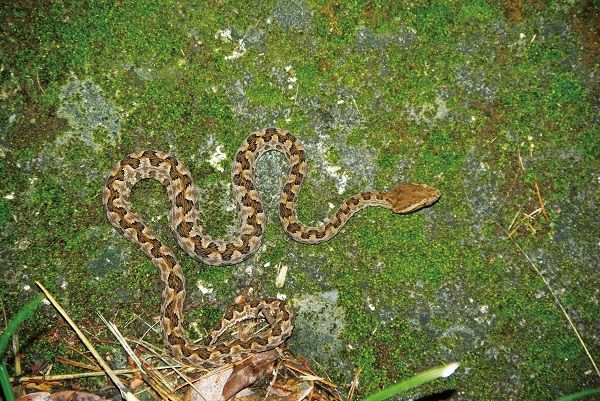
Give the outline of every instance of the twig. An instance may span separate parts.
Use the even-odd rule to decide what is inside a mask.
[[[90,362],[91,365],[95,366],[95,369],[90,369],[93,370],[101,371],[100,367],[97,364],[94,358],[87,353],[83,352],[75,347],[65,343],[64,347],[68,350],[79,355],[83,358]]]
[[[512,230],[507,234],[507,238],[511,239],[513,235],[518,231],[521,226],[522,222],[527,218],[521,218],[514,226]]]
[[[270,394],[272,389],[276,382],[278,377],[279,369],[281,366],[281,364],[278,364],[273,370],[273,376],[270,382],[264,397],[263,397],[262,401],[266,401]]]
[[[22,368],[21,364],[22,356],[20,352],[19,341],[19,337],[17,332],[15,332],[12,337],[12,339],[13,353],[15,357],[14,364],[15,374],[19,376],[22,372]]]
[[[535,234],[537,230],[533,226],[530,221],[536,215],[541,212],[541,207],[528,214],[523,212],[524,217],[519,220],[516,224],[514,218],[509,229],[513,227],[508,234],[506,238],[511,238],[521,227],[523,223],[529,227],[530,231]],[[514,223],[514,228],[513,226]]]
[[[524,213],[524,215],[527,217],[525,218],[531,219],[536,215],[542,211],[542,208],[537,208],[539,209],[536,209],[530,213],[528,214]]]
[[[122,397],[129,401],[139,401],[137,397],[125,386],[108,365],[79,328],[73,321],[56,300],[40,282],[36,281],[36,283],[44,293],[46,297],[63,317],[76,333],[80,339],[92,354],[104,371],[111,379],[120,392]]]
[[[299,90],[299,83],[297,83],[296,86],[296,91],[294,97],[294,105],[297,106],[298,106],[297,101],[298,94]]]
[[[523,172],[524,170],[525,172],[525,168],[522,157],[520,153],[520,146],[518,149],[518,158],[519,164]]]
[[[545,205],[543,200],[541,194],[537,181],[535,183],[536,196],[537,194],[538,201],[540,205],[541,211],[546,220],[548,221],[550,220],[545,208]]]
[[[88,377],[93,377],[102,376],[106,374],[102,371],[95,372],[85,372],[69,374],[51,375],[26,376],[16,377],[10,377],[11,382],[15,382],[20,384],[32,381],[42,381],[46,380],[51,381],[58,381],[63,380],[76,379]],[[138,369],[134,369],[128,368],[126,369],[117,369],[113,370],[114,373],[120,375],[138,373],[141,371]],[[171,365],[152,368],[151,370],[159,370],[172,369]]]
[[[15,375],[22,375],[22,367],[21,363],[23,355],[20,353],[19,338],[18,332],[15,332],[12,337],[12,342],[14,358],[14,363]],[[25,394],[22,388],[17,386],[12,390],[20,396]]]
[[[153,372],[147,371],[146,370],[141,361],[131,348],[114,323],[107,321],[100,313],[99,315],[101,319],[111,332],[133,361],[140,371],[142,377],[147,384],[163,399],[167,399],[173,401],[179,401],[178,397],[174,395],[172,389],[164,383],[163,378],[159,376],[158,381]]]
[[[36,78],[38,86],[41,91],[44,95],[46,94],[43,88],[42,87],[40,82],[38,73],[36,71]]]
[[[355,100],[354,96],[352,95],[350,95],[350,96],[352,100],[352,102],[356,110],[360,117],[360,111]]]
[[[140,360],[130,347],[128,343],[127,343],[118,329],[115,324],[106,320],[102,314],[98,313],[99,316],[103,322],[108,328],[117,340],[134,362],[138,369],[143,370],[142,364]]]
[[[581,344],[586,354],[590,360],[593,367],[599,378],[600,376],[600,371],[586,345],[563,305],[557,295],[552,288],[549,283],[546,279],[541,273],[537,266],[533,261],[524,251],[520,245],[513,239],[509,238],[513,243],[516,247],[523,255],[531,265],[534,270],[542,280],[552,295],[556,303],[566,318],[577,338]],[[507,234],[503,227],[497,222],[495,222],[502,231],[503,231],[506,236]]]
[[[291,120],[291,117],[295,107],[298,107],[298,103],[297,103],[299,88],[299,84],[297,81],[296,86],[296,91],[294,97],[293,95],[294,104],[292,108],[291,107],[290,112],[286,119],[286,121]]]
[[[338,387],[332,382],[324,378],[315,375],[309,370],[304,367],[290,361],[286,361],[285,366],[290,370],[296,373],[298,377],[307,380],[311,380],[319,382],[330,388],[334,389]]]
[[[354,378],[353,379],[351,383],[351,386],[349,391],[347,401],[352,401],[354,394],[359,382],[359,378],[362,371],[362,368],[358,368],[355,372]]]
[[[56,360],[61,363],[63,364],[77,367],[91,371],[102,371],[98,368],[100,367],[90,365],[59,356],[57,356]]]
[[[52,363],[48,365],[45,374],[44,372],[44,376],[50,376],[50,374],[54,366],[54,364]]]
[[[515,225],[515,222],[520,213],[522,209],[522,205],[519,210],[515,215],[510,224],[506,230],[509,231],[510,231],[513,226],[514,223]]]
[[[193,390],[199,394],[197,389],[194,386],[192,380],[186,376],[183,372],[179,369],[183,367],[189,367],[186,365],[171,365],[171,370],[173,370],[177,376],[184,380],[186,384],[180,385],[175,387],[174,391],[177,391],[182,388],[186,385],[190,385]],[[130,339],[128,340],[144,348],[149,352],[158,358],[164,363],[169,364],[166,358],[159,353],[157,347],[150,344],[143,340]],[[228,367],[226,364],[225,366],[215,370],[211,371],[208,375],[213,374],[217,374],[220,370]],[[165,381],[160,377],[155,380],[160,380]]]

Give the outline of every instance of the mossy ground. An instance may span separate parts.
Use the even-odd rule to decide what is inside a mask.
[[[488,1],[414,2],[268,1],[247,6],[243,2],[215,1],[201,3],[146,1],[92,2],[84,6],[16,1],[0,8],[0,183],[1,298],[8,316],[35,295],[34,279],[43,282],[90,333],[103,329],[96,310],[116,321],[131,336],[141,335],[159,311],[158,273],[141,252],[114,231],[107,221],[100,200],[101,186],[112,164],[131,151],[152,147],[173,153],[191,169],[202,195],[201,213],[211,234],[225,236],[236,222],[228,187],[231,158],[244,137],[254,130],[273,125],[290,130],[306,145],[310,171],[300,196],[299,212],[304,222],[317,222],[350,194],[365,189],[390,189],[398,182],[408,180],[438,186],[444,196],[434,207],[410,216],[396,216],[381,208],[362,211],[333,240],[318,246],[298,245],[285,236],[274,212],[286,170],[281,156],[267,155],[258,167],[259,185],[271,213],[263,248],[249,261],[234,267],[206,267],[177,252],[187,274],[188,300],[202,305],[187,314],[198,337],[219,318],[223,306],[245,287],[252,286],[265,296],[283,292],[301,314],[292,349],[317,360],[336,381],[349,383],[355,368],[362,368],[360,395],[365,395],[420,370],[452,360],[462,362],[454,378],[418,389],[411,397],[457,389],[445,394],[457,400],[546,400],[599,384],[599,379],[544,283],[500,227],[508,228],[515,215],[537,210],[536,183],[546,203],[548,220],[538,213],[511,236],[538,266],[566,308],[594,356],[600,355],[598,216],[600,138],[599,1]],[[48,307],[22,330],[26,368],[68,353],[69,332]],[[136,186],[134,204],[169,245],[174,246],[166,220],[168,200],[160,185],[150,182]],[[286,287],[275,289],[276,267],[289,266]],[[118,362],[118,350],[106,348]]]

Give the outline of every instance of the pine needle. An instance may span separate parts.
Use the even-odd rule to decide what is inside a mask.
[[[36,283],[44,293],[46,297],[63,317],[76,333],[80,339],[94,357],[98,363],[110,378],[121,393],[122,397],[129,401],[140,401],[121,381],[116,375],[79,328],[68,315],[66,312],[49,292],[40,282],[36,281]]]

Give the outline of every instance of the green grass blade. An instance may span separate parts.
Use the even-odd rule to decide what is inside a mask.
[[[459,364],[455,362],[447,365],[431,369],[416,375],[406,380],[389,387],[364,399],[364,401],[378,401],[386,399],[392,396],[441,377],[447,377],[454,373],[454,371],[458,368]]]
[[[11,390],[13,388],[10,384],[8,373],[5,364],[2,362],[0,362],[0,386],[2,389],[2,393],[4,397],[4,400],[9,401],[15,401],[14,395]]]
[[[7,348],[11,337],[22,322],[28,318],[39,305],[44,297],[40,294],[21,309],[19,311],[8,323],[5,329],[0,336],[0,386],[2,389],[2,393],[6,401],[14,401],[15,399],[11,390],[12,386],[11,386],[6,366],[1,359],[2,359]]]
[[[42,295],[38,295],[18,312],[8,323],[7,327],[2,333],[0,337],[0,359],[3,357],[12,335],[16,330],[20,324],[32,314],[34,310],[38,307],[42,300]]]
[[[593,388],[595,389],[590,389],[581,391],[576,393],[573,393],[563,397],[556,401],[569,401],[596,394],[600,394],[600,388]]]

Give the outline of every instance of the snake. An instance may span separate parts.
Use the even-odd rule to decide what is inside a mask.
[[[114,166],[103,188],[103,199],[108,219],[124,236],[139,247],[159,270],[163,287],[160,324],[163,334],[163,343],[171,354],[190,364],[214,368],[239,361],[257,353],[273,349],[280,345],[291,335],[293,328],[293,312],[283,301],[273,298],[242,302],[229,306],[215,328],[201,342],[193,343],[187,338],[183,325],[183,307],[186,291],[183,271],[172,250],[160,241],[131,205],[131,190],[138,181],[151,178],[159,181],[165,186],[171,205],[169,216],[170,227],[179,245],[188,255],[208,265],[231,265],[244,261],[259,249],[265,228],[266,215],[255,181],[255,169],[257,162],[264,153],[273,150],[283,153],[289,165],[288,176],[279,203],[279,216],[286,233],[295,241],[308,244],[317,244],[328,240],[336,235],[353,214],[366,207],[379,206],[401,214],[410,213],[431,205],[440,198],[440,191],[425,184],[405,183],[388,192],[363,192],[347,199],[334,214],[312,228],[300,222],[296,208],[299,192],[307,169],[305,152],[300,142],[289,132],[276,128],[266,128],[253,133],[246,138],[237,151],[233,161],[231,179],[239,224],[236,233],[227,239],[212,238],[204,229],[198,213],[198,189],[186,167],[172,155],[156,150],[145,150],[129,154]],[[265,318],[269,324],[267,329],[248,338],[230,338],[219,342],[221,336],[243,320]]]

